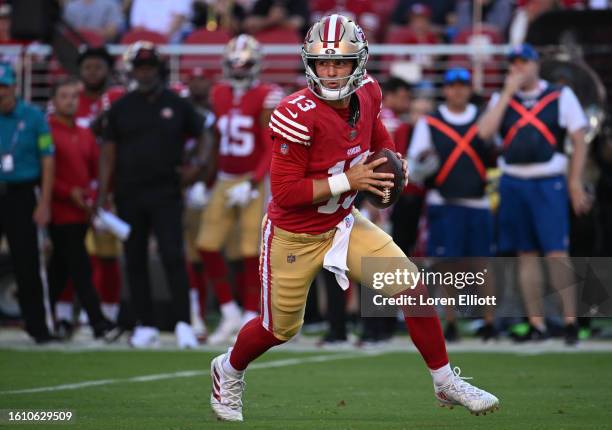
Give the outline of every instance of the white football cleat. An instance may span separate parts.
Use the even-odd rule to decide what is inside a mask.
[[[447,407],[451,409],[456,405],[463,406],[475,415],[485,414],[499,409],[499,399],[493,395],[466,382],[465,379],[472,379],[460,377],[460,368],[454,367],[452,375],[447,383],[439,387],[434,385],[436,397],[442,407]]]
[[[158,329],[154,327],[144,326],[137,326],[129,340],[130,347],[139,348],[154,348],[159,346],[160,337],[160,333]]]
[[[191,326],[191,325],[181,321],[176,324],[175,328],[175,332],[177,343],[179,349],[193,349],[198,347],[198,341]]]
[[[225,343],[229,343],[238,332],[242,326],[242,320],[240,314],[229,316],[223,316],[218,326],[214,332],[209,336],[208,341],[209,345],[219,345]]]
[[[240,372],[240,377],[233,376],[224,371],[222,364],[227,354],[221,354],[212,360],[211,365],[211,371],[212,389],[210,401],[212,409],[219,420],[232,421],[243,421],[242,410],[242,395],[245,389],[244,372]]]

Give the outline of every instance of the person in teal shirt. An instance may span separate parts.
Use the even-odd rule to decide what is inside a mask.
[[[53,339],[45,312],[43,287],[39,251],[38,228],[43,228],[48,224],[50,217],[50,206],[54,172],[53,145],[47,122],[41,110],[16,98],[15,73],[10,64],[0,63],[0,239],[6,234],[18,288],[18,298],[27,333],[38,343],[44,343]]]

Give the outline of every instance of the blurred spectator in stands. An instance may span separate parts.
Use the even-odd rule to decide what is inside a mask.
[[[311,17],[311,22],[316,22],[326,15],[330,15],[335,13],[350,17],[353,20],[362,28],[366,35],[367,39],[371,42],[376,42],[381,22],[379,17],[375,12],[373,2],[366,0],[311,0],[310,5],[312,14]]]
[[[453,26],[456,20],[455,11],[455,6],[456,2],[453,0],[430,0],[426,2],[431,11],[431,17],[430,17],[433,29],[437,32],[441,34],[445,33],[445,28]],[[416,4],[421,4],[422,2],[418,0],[399,0],[395,9],[392,15],[392,24],[399,26],[407,25],[412,7]]]
[[[30,43],[29,41],[22,41],[13,39],[11,33],[11,5],[7,4],[2,4],[0,7],[0,45],[26,45]],[[0,57],[0,62],[9,63],[13,65],[18,64],[16,63],[22,59],[19,53],[14,53],[10,54],[4,53]]]
[[[204,28],[209,31],[225,30],[231,34],[238,34],[242,32],[242,23],[246,16],[246,10],[243,5],[235,1],[229,0],[220,0],[212,2],[205,0],[195,0],[192,5],[192,14],[191,21],[195,28]]]
[[[403,27],[394,27],[387,35],[386,42],[394,44],[435,44],[440,42],[439,36],[433,28],[431,24],[431,9],[426,5],[422,3],[414,3],[409,10],[408,24]],[[431,67],[434,61],[434,57],[427,54],[420,53],[411,56],[410,60],[425,69],[424,73],[432,72]],[[390,56],[385,56],[386,60],[398,61],[404,58],[396,56]]]
[[[50,220],[50,209],[54,172],[54,149],[47,122],[42,112],[34,106],[17,99],[16,94],[16,79],[14,69],[9,65],[3,62],[0,67],[0,235],[7,238],[18,289],[18,299],[26,331],[38,343],[46,343],[53,339],[50,334],[45,312],[43,286],[40,267],[42,243],[38,228],[44,228]]]
[[[131,29],[143,29],[159,33],[164,35],[171,41],[177,41],[183,26],[187,21],[191,11],[192,0],[132,0],[130,14],[129,13]]]
[[[609,0],[560,0],[561,6],[568,9],[575,9],[579,10],[586,9],[612,9],[612,2]]]
[[[244,29],[249,33],[254,34],[260,31],[271,28],[280,27],[294,30],[304,36],[310,21],[310,12],[309,5],[307,0],[257,0],[254,5],[249,17],[244,22]]]
[[[411,36],[404,42],[411,44],[434,44],[440,41],[439,37],[432,24],[431,19],[432,13],[430,7],[422,3],[415,3],[409,10],[407,27],[411,30]]]
[[[431,81],[423,80],[413,87],[413,99],[411,103],[408,122],[413,126],[414,126],[420,117],[433,111],[434,105],[435,89]]]
[[[462,0],[457,3],[456,9],[457,21],[456,25],[458,34],[462,31],[471,29],[474,25],[474,8],[481,8],[481,23],[495,28],[504,35],[509,24],[512,14],[512,3],[508,0]]]
[[[71,78],[59,82],[53,89],[52,100],[54,111],[49,120],[56,151],[55,158],[56,163],[49,232],[53,246],[53,250],[49,266],[49,277],[52,301],[54,301],[64,289],[67,281],[71,278],[81,304],[87,312],[88,319],[94,331],[94,337],[99,338],[113,328],[113,324],[106,320],[102,313],[99,299],[92,281],[92,272],[88,255],[85,246],[85,236],[88,226],[94,199],[93,183],[97,175],[98,149],[93,134],[86,128],[76,125],[76,114],[79,102],[80,82]]]
[[[96,32],[102,35],[107,42],[111,42],[115,40],[124,24],[124,20],[119,3],[115,0],[72,0],[66,4],[64,11],[64,19],[72,26],[77,29],[85,29]]]
[[[0,44],[9,44],[12,42],[11,31],[11,6],[7,4],[2,4],[0,7]]]
[[[509,30],[509,43],[514,46],[522,44],[526,38],[529,26],[536,18],[545,13],[556,8],[557,2],[556,0],[524,0],[519,2],[519,6],[515,11]]]

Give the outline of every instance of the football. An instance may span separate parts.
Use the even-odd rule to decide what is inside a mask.
[[[365,198],[377,208],[387,208],[396,202],[400,195],[404,187],[404,176],[402,168],[402,162],[395,152],[385,148],[373,154],[368,158],[367,163],[369,163],[380,158],[386,157],[387,161],[375,168],[375,172],[380,173],[392,173],[395,175],[393,179],[394,185],[392,188],[384,188],[383,190],[386,196],[382,197],[368,191],[365,191]]]

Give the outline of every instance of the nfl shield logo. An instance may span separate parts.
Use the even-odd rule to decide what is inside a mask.
[[[280,146],[280,152],[285,155],[288,154],[289,150],[289,148],[288,144],[284,143],[283,142]]]
[[[346,228],[350,228],[352,223],[351,217],[346,217],[344,220]]]
[[[354,130],[351,130],[349,134],[349,138],[350,140],[354,140],[355,139],[357,134],[357,130],[353,129]]]
[[[287,263],[291,264],[295,262],[296,260],[296,256],[294,254],[291,254],[287,255]]]

